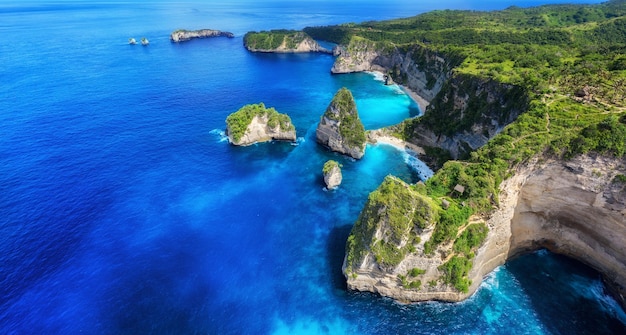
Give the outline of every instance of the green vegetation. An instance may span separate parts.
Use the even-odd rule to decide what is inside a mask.
[[[410,186],[395,177],[388,176],[376,191],[371,193],[365,206],[353,228],[349,237],[346,248],[348,269],[359,265],[369,250],[374,254],[378,263],[384,266],[395,266],[404,258],[407,253],[415,251],[415,244],[420,243],[418,233],[423,229],[432,225],[437,219],[439,214],[432,200],[420,194],[414,186]],[[375,233],[378,228],[382,230],[382,239],[375,239]],[[380,222],[386,223],[382,227],[377,227]]]
[[[398,279],[400,279],[402,286],[406,289],[415,289],[419,290],[420,289],[422,284],[421,280],[416,280],[410,281],[407,277],[402,275],[398,275]]]
[[[483,223],[469,224],[469,217],[488,215],[499,203],[498,193],[501,182],[510,177],[516,167],[539,155],[545,155],[567,159],[591,151],[622,158],[626,152],[626,28],[626,1],[612,0],[598,5],[562,5],[527,8],[512,7],[495,12],[459,11],[436,11],[405,19],[304,29],[312,37],[346,45],[355,41],[384,50],[394,50],[411,57],[418,67],[430,72],[429,85],[434,85],[435,73],[450,73],[450,78],[432,102],[424,117],[406,121],[390,129],[397,136],[410,141],[419,127],[431,130],[437,135],[451,136],[494,121],[505,127],[484,146],[468,154],[462,161],[449,161],[423,186],[394,185],[395,188],[411,188],[424,197],[437,217],[434,234],[424,245],[424,254],[433,254],[440,245],[451,246],[451,253],[440,269],[444,275],[439,279],[466,293],[471,283],[467,277],[473,261],[473,253],[482,244],[488,229]],[[348,258],[362,259],[362,252],[371,248],[382,265],[394,265],[408,252],[387,241],[409,239],[416,233],[401,224],[397,225],[398,231],[407,234],[377,241],[361,242],[373,237],[377,224],[400,223],[414,215],[415,207],[410,205],[411,200],[385,193],[386,182],[371,195],[349,238]],[[406,73],[397,67],[390,71],[396,82],[406,82]],[[454,98],[467,96],[464,108],[460,108]],[[618,174],[614,182],[626,182],[626,177]],[[456,184],[466,189],[461,193],[454,191]],[[437,65],[437,57],[444,59],[445,64]],[[450,204],[443,210],[443,200]]]
[[[453,248],[454,251],[468,255],[481,245],[484,241],[486,237],[488,232],[488,227],[483,223],[478,224],[473,224],[469,225],[463,233],[454,241]]]
[[[278,48],[282,45],[287,49],[294,49],[303,41],[307,38],[311,38],[307,34],[301,31],[287,30],[270,30],[272,31],[249,32],[244,35],[244,46],[249,49],[258,50],[274,50]]]
[[[342,166],[336,161],[332,160],[328,160],[323,166],[323,174],[327,174],[331,172],[335,167],[339,168]]]
[[[455,288],[461,292],[467,293],[471,282],[467,277],[472,266],[472,262],[471,258],[455,256],[445,263],[438,268],[443,272],[442,279],[444,283],[453,285]]]
[[[626,183],[626,175],[619,174],[614,177],[613,183]]]
[[[414,268],[410,270],[408,274],[409,276],[416,277],[420,275],[425,273],[426,271],[422,269],[416,268]]]
[[[364,149],[366,141],[365,130],[363,125],[359,117],[354,99],[351,93],[347,88],[343,87],[335,94],[324,115],[324,116],[328,118],[339,122],[339,131],[344,140],[348,145],[362,149]]]
[[[258,104],[253,104],[245,105],[237,111],[231,114],[226,118],[226,122],[229,134],[233,137],[234,141],[238,142],[244,134],[255,116],[264,117],[268,118],[268,126],[273,129],[277,127],[284,131],[293,130],[295,129],[288,115],[279,113],[273,108],[266,108],[262,102]]]

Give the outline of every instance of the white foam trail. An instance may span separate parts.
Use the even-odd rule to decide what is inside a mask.
[[[291,145],[296,146],[297,146],[305,142],[306,141],[304,137],[297,137],[296,142],[291,143]]]
[[[421,180],[426,180],[432,177],[434,173],[426,164],[417,158],[415,153],[409,150],[405,150],[402,154],[404,162],[412,169],[417,172],[417,173]]]
[[[210,131],[210,134],[214,135],[218,137],[218,142],[223,142],[228,141],[228,136],[226,136],[226,134],[224,130],[220,129],[214,129]]]

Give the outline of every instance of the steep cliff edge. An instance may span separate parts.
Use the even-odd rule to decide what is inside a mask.
[[[177,43],[185,41],[189,41],[189,40],[198,38],[221,37],[234,38],[234,34],[217,30],[208,29],[192,30],[193,31],[188,30],[180,29],[182,30],[177,30],[171,33],[170,38],[171,42]]]
[[[399,125],[394,127],[396,132],[401,133],[406,141],[422,147],[436,147],[449,151],[453,159],[461,158],[485,144],[508,124],[512,122],[528,108],[529,98],[520,86],[500,83],[496,81],[465,74],[456,73],[452,70],[464,60],[459,55],[436,52],[419,45],[401,46],[371,41],[354,35],[348,44],[337,48],[338,56],[331,70],[335,74],[366,71],[378,71],[391,75],[394,81],[405,86],[427,102],[423,117],[416,119],[410,119]]]
[[[241,146],[245,146],[260,142],[264,142],[273,140],[296,141],[296,131],[288,115],[279,113],[273,108],[265,108],[264,103],[243,106],[236,112],[229,115],[226,120],[227,128],[227,134],[230,144]]]
[[[333,151],[344,154],[356,159],[362,158],[365,152],[366,143],[366,139],[364,127],[359,117],[354,99],[350,91],[344,87],[339,90],[335,95],[322,116],[316,130],[316,141]]]
[[[377,71],[391,75],[394,81],[405,86],[429,102],[435,97],[451,74],[450,70],[459,64],[459,59],[452,57],[447,57],[418,45],[406,46],[397,46],[368,40],[354,35],[347,45],[337,47],[335,52],[338,56],[331,69],[331,73],[337,74],[368,71]]]
[[[544,161],[536,159],[517,169],[516,173],[501,184],[499,207],[486,218],[471,217],[470,224],[486,219],[489,232],[471,259],[471,269],[466,273],[469,286],[465,293],[446,283],[444,264],[454,258],[455,243],[444,243],[430,253],[425,252],[425,243],[432,235],[432,230],[427,227],[416,234],[405,234],[401,239],[413,238],[414,243],[405,256],[391,266],[378,256],[375,248],[376,242],[367,244],[356,253],[353,245],[355,241],[380,240],[381,233],[392,228],[388,216],[379,216],[386,211],[368,201],[348,240],[343,268],[350,289],[373,292],[405,302],[432,300],[457,301],[463,300],[475,291],[485,275],[511,257],[542,248],[567,255],[583,262],[600,271],[624,307],[626,292],[626,185],[619,176],[626,174],[626,159],[605,157],[589,154],[566,162],[550,159]],[[392,208],[413,202],[403,199],[393,199],[383,208]],[[416,209],[406,209],[402,212],[410,216]],[[396,181],[403,188],[411,187],[399,181]],[[397,243],[392,251],[402,250]],[[425,207],[432,211],[433,203]],[[379,192],[387,186],[380,185]]]
[[[244,37],[244,45],[247,50],[253,52],[276,53],[299,53],[316,52],[332,54],[332,51],[322,47],[308,35],[302,31],[282,30],[271,30],[273,31],[250,32],[246,33]]]

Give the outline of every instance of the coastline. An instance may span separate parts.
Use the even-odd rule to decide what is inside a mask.
[[[384,130],[379,129],[375,130],[368,131],[368,140],[370,143],[377,144],[379,143],[393,146],[399,150],[407,151],[408,150],[412,151],[418,155],[425,155],[425,150],[421,147],[385,133]]]
[[[420,116],[424,114],[427,107],[429,106],[430,102],[425,99],[414,91],[407,87],[403,85],[398,85],[419,107],[421,114]]]
[[[417,104],[419,108],[422,115],[423,115],[430,102],[421,96],[417,93],[406,86],[396,83],[397,86],[411,99]],[[372,74],[376,77],[382,78],[386,75],[384,72],[377,70],[373,70],[369,71],[364,71]],[[384,82],[384,80],[380,79],[381,80]]]

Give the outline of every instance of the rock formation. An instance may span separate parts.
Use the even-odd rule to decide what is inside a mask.
[[[171,42],[177,43],[185,41],[189,41],[189,40],[198,38],[221,37],[234,38],[234,34],[229,32],[225,32],[217,30],[207,29],[201,29],[199,30],[177,30],[171,33],[170,38]]]
[[[254,52],[277,53],[297,53],[318,52],[332,54],[332,51],[322,47],[318,43],[305,33],[300,31],[280,30],[271,30],[273,31],[251,32],[247,33],[244,37],[244,45],[248,51]]]
[[[427,102],[424,117],[413,129],[413,133],[408,136],[407,140],[415,145],[429,147],[438,147],[449,151],[453,158],[459,158],[484,145],[508,124],[516,119],[519,114],[526,109],[528,100],[518,86],[501,84],[494,81],[470,76],[453,74],[451,69],[459,63],[458,59],[434,52],[419,46],[414,46],[406,50],[401,50],[396,47],[382,48],[374,42],[358,37],[353,37],[347,46],[338,47],[338,56],[331,70],[334,74],[368,71],[376,71],[384,73],[392,78],[394,82],[404,85]],[[452,122],[447,122],[445,127],[438,126],[438,121],[456,119],[457,128],[448,127]]]
[[[339,163],[333,160],[329,160],[324,164],[323,169],[323,175],[325,184],[327,189],[331,190],[337,188],[341,184],[342,180],[342,174],[341,169]]]
[[[240,146],[245,146],[260,142],[264,142],[273,140],[296,141],[296,131],[289,117],[285,114],[280,114],[273,108],[265,108],[264,103],[252,105],[247,105],[243,107],[236,112],[229,115],[226,120],[227,128],[227,133],[230,143]]]
[[[460,301],[472,294],[478,287],[485,275],[510,258],[520,254],[543,248],[577,259],[599,271],[624,307],[626,294],[626,183],[615,176],[626,175],[626,159],[605,157],[588,154],[566,162],[550,159],[537,159],[519,168],[513,176],[501,184],[499,208],[486,219],[489,231],[483,244],[476,250],[471,269],[468,274],[471,284],[465,294],[440,281],[442,274],[441,266],[453,246],[445,245],[439,246],[434,255],[424,255],[424,243],[433,234],[429,227],[420,230],[408,226],[394,243],[394,251],[405,250],[407,254],[398,261],[390,263],[376,253],[389,239],[389,206],[384,207],[386,211],[370,204],[372,195],[349,237],[343,269],[349,289],[373,292],[407,302],[431,300]],[[361,249],[360,253],[350,249],[350,244],[360,240],[375,241],[367,244],[375,247]],[[403,209],[404,214],[416,211],[414,203],[403,200],[412,210]],[[424,269],[413,277],[409,276],[411,269]],[[419,281],[422,285],[411,287],[406,284]],[[480,218],[471,218],[469,222],[475,222]],[[406,233],[413,228],[414,234]],[[405,240],[412,235],[413,241]],[[406,247],[411,242],[413,247]],[[397,205],[403,202],[392,202]]]
[[[317,142],[327,147],[331,150],[337,152],[347,155],[356,159],[360,159],[364,154],[366,141],[365,131],[357,111],[353,96],[349,90],[345,88],[341,88],[335,95],[333,99],[322,116],[320,121],[316,130],[316,138]]]

